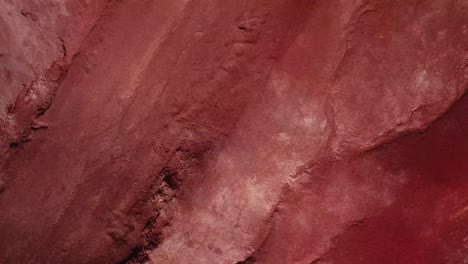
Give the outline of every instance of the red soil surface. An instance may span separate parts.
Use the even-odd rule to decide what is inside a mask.
[[[18,1],[0,0],[0,69],[0,262],[5,263],[342,263],[360,264],[389,263],[468,263],[468,97],[464,95],[468,87],[468,3],[463,0],[312,0],[229,0],[223,1],[201,0]]]

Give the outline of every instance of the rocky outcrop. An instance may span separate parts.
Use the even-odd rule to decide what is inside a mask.
[[[468,7],[465,1],[392,1],[376,0],[334,1],[280,0],[230,1],[188,0],[82,2],[59,4],[12,3],[3,1],[14,15],[1,14],[4,25],[14,25],[17,17],[25,20],[20,28],[32,33],[37,26],[47,33],[31,35],[28,54],[20,36],[1,40],[12,59],[4,65],[7,78],[2,135],[4,161],[0,171],[4,184],[0,199],[0,259],[7,263],[413,263],[460,263],[465,261],[468,217],[466,208],[468,143],[467,110]]]
[[[94,25],[108,0],[88,1],[11,1],[5,0],[0,2],[1,7],[0,16],[0,23],[2,30],[0,34],[0,71],[2,89],[0,103],[0,164],[9,153],[8,149],[30,140],[30,129],[39,129],[45,125],[33,121],[36,117],[44,113],[48,108],[53,100],[57,89],[69,65],[79,50],[81,43]]]

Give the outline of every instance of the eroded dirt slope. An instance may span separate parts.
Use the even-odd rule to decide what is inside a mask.
[[[234,0],[82,1],[66,3],[2,0],[1,24],[11,32],[15,24],[29,37],[0,34],[2,77],[1,126],[0,261],[7,263],[402,263],[464,263],[468,254],[467,166],[468,162],[468,100],[466,96],[468,73],[468,2],[461,0],[415,1],[264,0],[244,1]]]

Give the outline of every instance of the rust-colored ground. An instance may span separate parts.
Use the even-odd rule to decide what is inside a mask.
[[[468,98],[464,95],[468,87],[468,2],[464,0],[224,0],[112,0],[106,1],[0,0],[0,263],[258,263],[287,264],[348,263],[352,264],[399,263],[468,263]]]

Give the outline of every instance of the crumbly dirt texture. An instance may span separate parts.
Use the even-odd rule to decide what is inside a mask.
[[[0,0],[0,263],[55,263],[284,264],[441,264],[468,264],[468,95],[468,0],[35,0]]]

